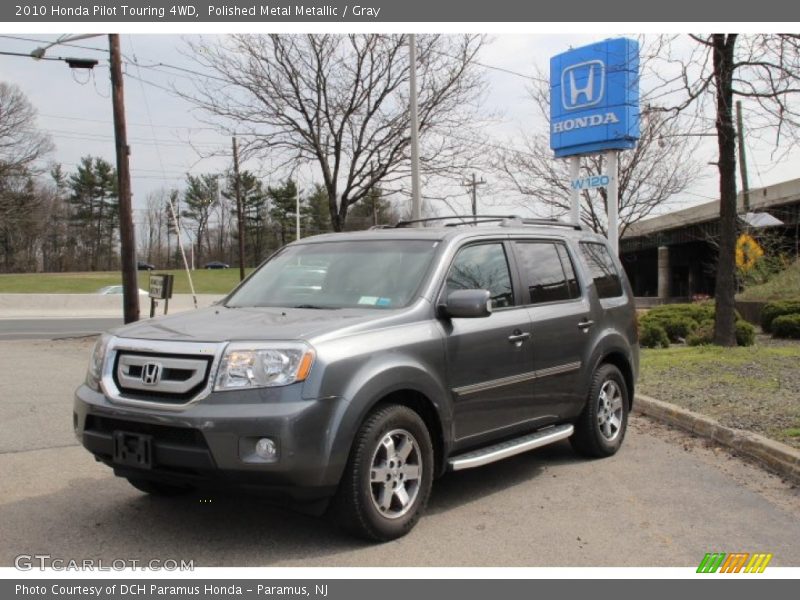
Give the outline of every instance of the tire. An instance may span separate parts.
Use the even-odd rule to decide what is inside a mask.
[[[618,368],[610,364],[601,364],[594,373],[586,405],[575,424],[575,433],[569,438],[574,451],[587,457],[602,458],[614,455],[621,446],[626,432],[630,402],[628,389],[624,378]]]
[[[357,433],[345,471],[331,506],[332,512],[339,524],[352,534],[373,541],[387,541],[404,536],[416,525],[428,502],[433,480],[434,460],[430,434],[424,422],[415,411],[400,405],[389,405],[378,408],[369,415]]]
[[[154,496],[169,497],[184,495],[192,492],[193,488],[186,486],[179,486],[145,479],[129,477],[127,479],[130,484],[137,489],[143,492]]]

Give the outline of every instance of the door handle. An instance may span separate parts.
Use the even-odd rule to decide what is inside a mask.
[[[590,327],[594,325],[594,321],[592,320],[586,319],[578,323],[578,327],[584,331],[587,331]]]
[[[527,332],[516,331],[508,337],[508,341],[517,345],[519,345],[531,337],[531,334]]]

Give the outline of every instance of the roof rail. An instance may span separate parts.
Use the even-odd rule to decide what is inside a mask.
[[[403,228],[414,224],[450,220],[461,220],[463,225],[472,225],[486,221],[500,221],[510,219],[520,219],[515,215],[451,215],[449,216],[441,216],[417,219],[399,221],[395,226],[397,228]]]
[[[393,227],[398,228],[404,228],[412,225],[431,222],[457,220],[461,222],[446,223],[444,227],[455,227],[465,225],[476,225],[482,223],[499,222],[501,226],[508,227],[530,225],[564,227],[580,230],[582,229],[581,224],[570,223],[555,219],[525,218],[518,215],[452,215],[400,221]]]
[[[524,225],[540,225],[549,226],[566,227],[578,230],[583,230],[581,223],[575,223],[567,222],[556,219],[527,218],[526,218],[521,220]]]

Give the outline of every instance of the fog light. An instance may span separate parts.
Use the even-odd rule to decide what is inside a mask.
[[[255,452],[257,456],[265,460],[275,460],[277,456],[277,447],[274,441],[269,438],[260,438],[256,444],[255,448]]]

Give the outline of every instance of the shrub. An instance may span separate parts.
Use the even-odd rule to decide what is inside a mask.
[[[645,318],[644,321],[657,325],[663,328],[671,342],[677,342],[684,339],[696,329],[698,325],[697,321],[689,317],[675,314],[669,315],[658,315],[649,318]]]
[[[711,344],[713,342],[714,334],[714,325],[713,321],[704,321],[693,333],[689,335],[686,341],[689,346],[695,346]]]
[[[641,346],[649,348],[656,348],[661,347],[665,348],[669,347],[669,339],[664,328],[657,324],[652,322],[642,322],[641,325],[639,342]]]
[[[660,319],[667,317],[687,317],[698,323],[713,317],[715,311],[713,302],[705,302],[701,303],[691,303],[662,305],[649,310],[646,316],[648,318]]]
[[[686,341],[689,346],[695,346],[713,344],[715,327],[713,320],[706,320],[698,326],[696,330],[688,336]],[[738,346],[752,346],[755,342],[755,326],[745,321],[741,320],[736,322],[735,337]]]
[[[755,327],[751,324],[742,320],[736,322],[735,337],[738,346],[752,346],[755,342]]]
[[[761,324],[762,328],[765,333],[771,333],[774,320],[778,317],[786,315],[800,314],[800,300],[790,300],[786,301],[768,302],[763,308],[761,314]]]
[[[800,339],[800,313],[796,314],[784,315],[775,318],[771,323],[773,336],[779,338],[783,338]]]

